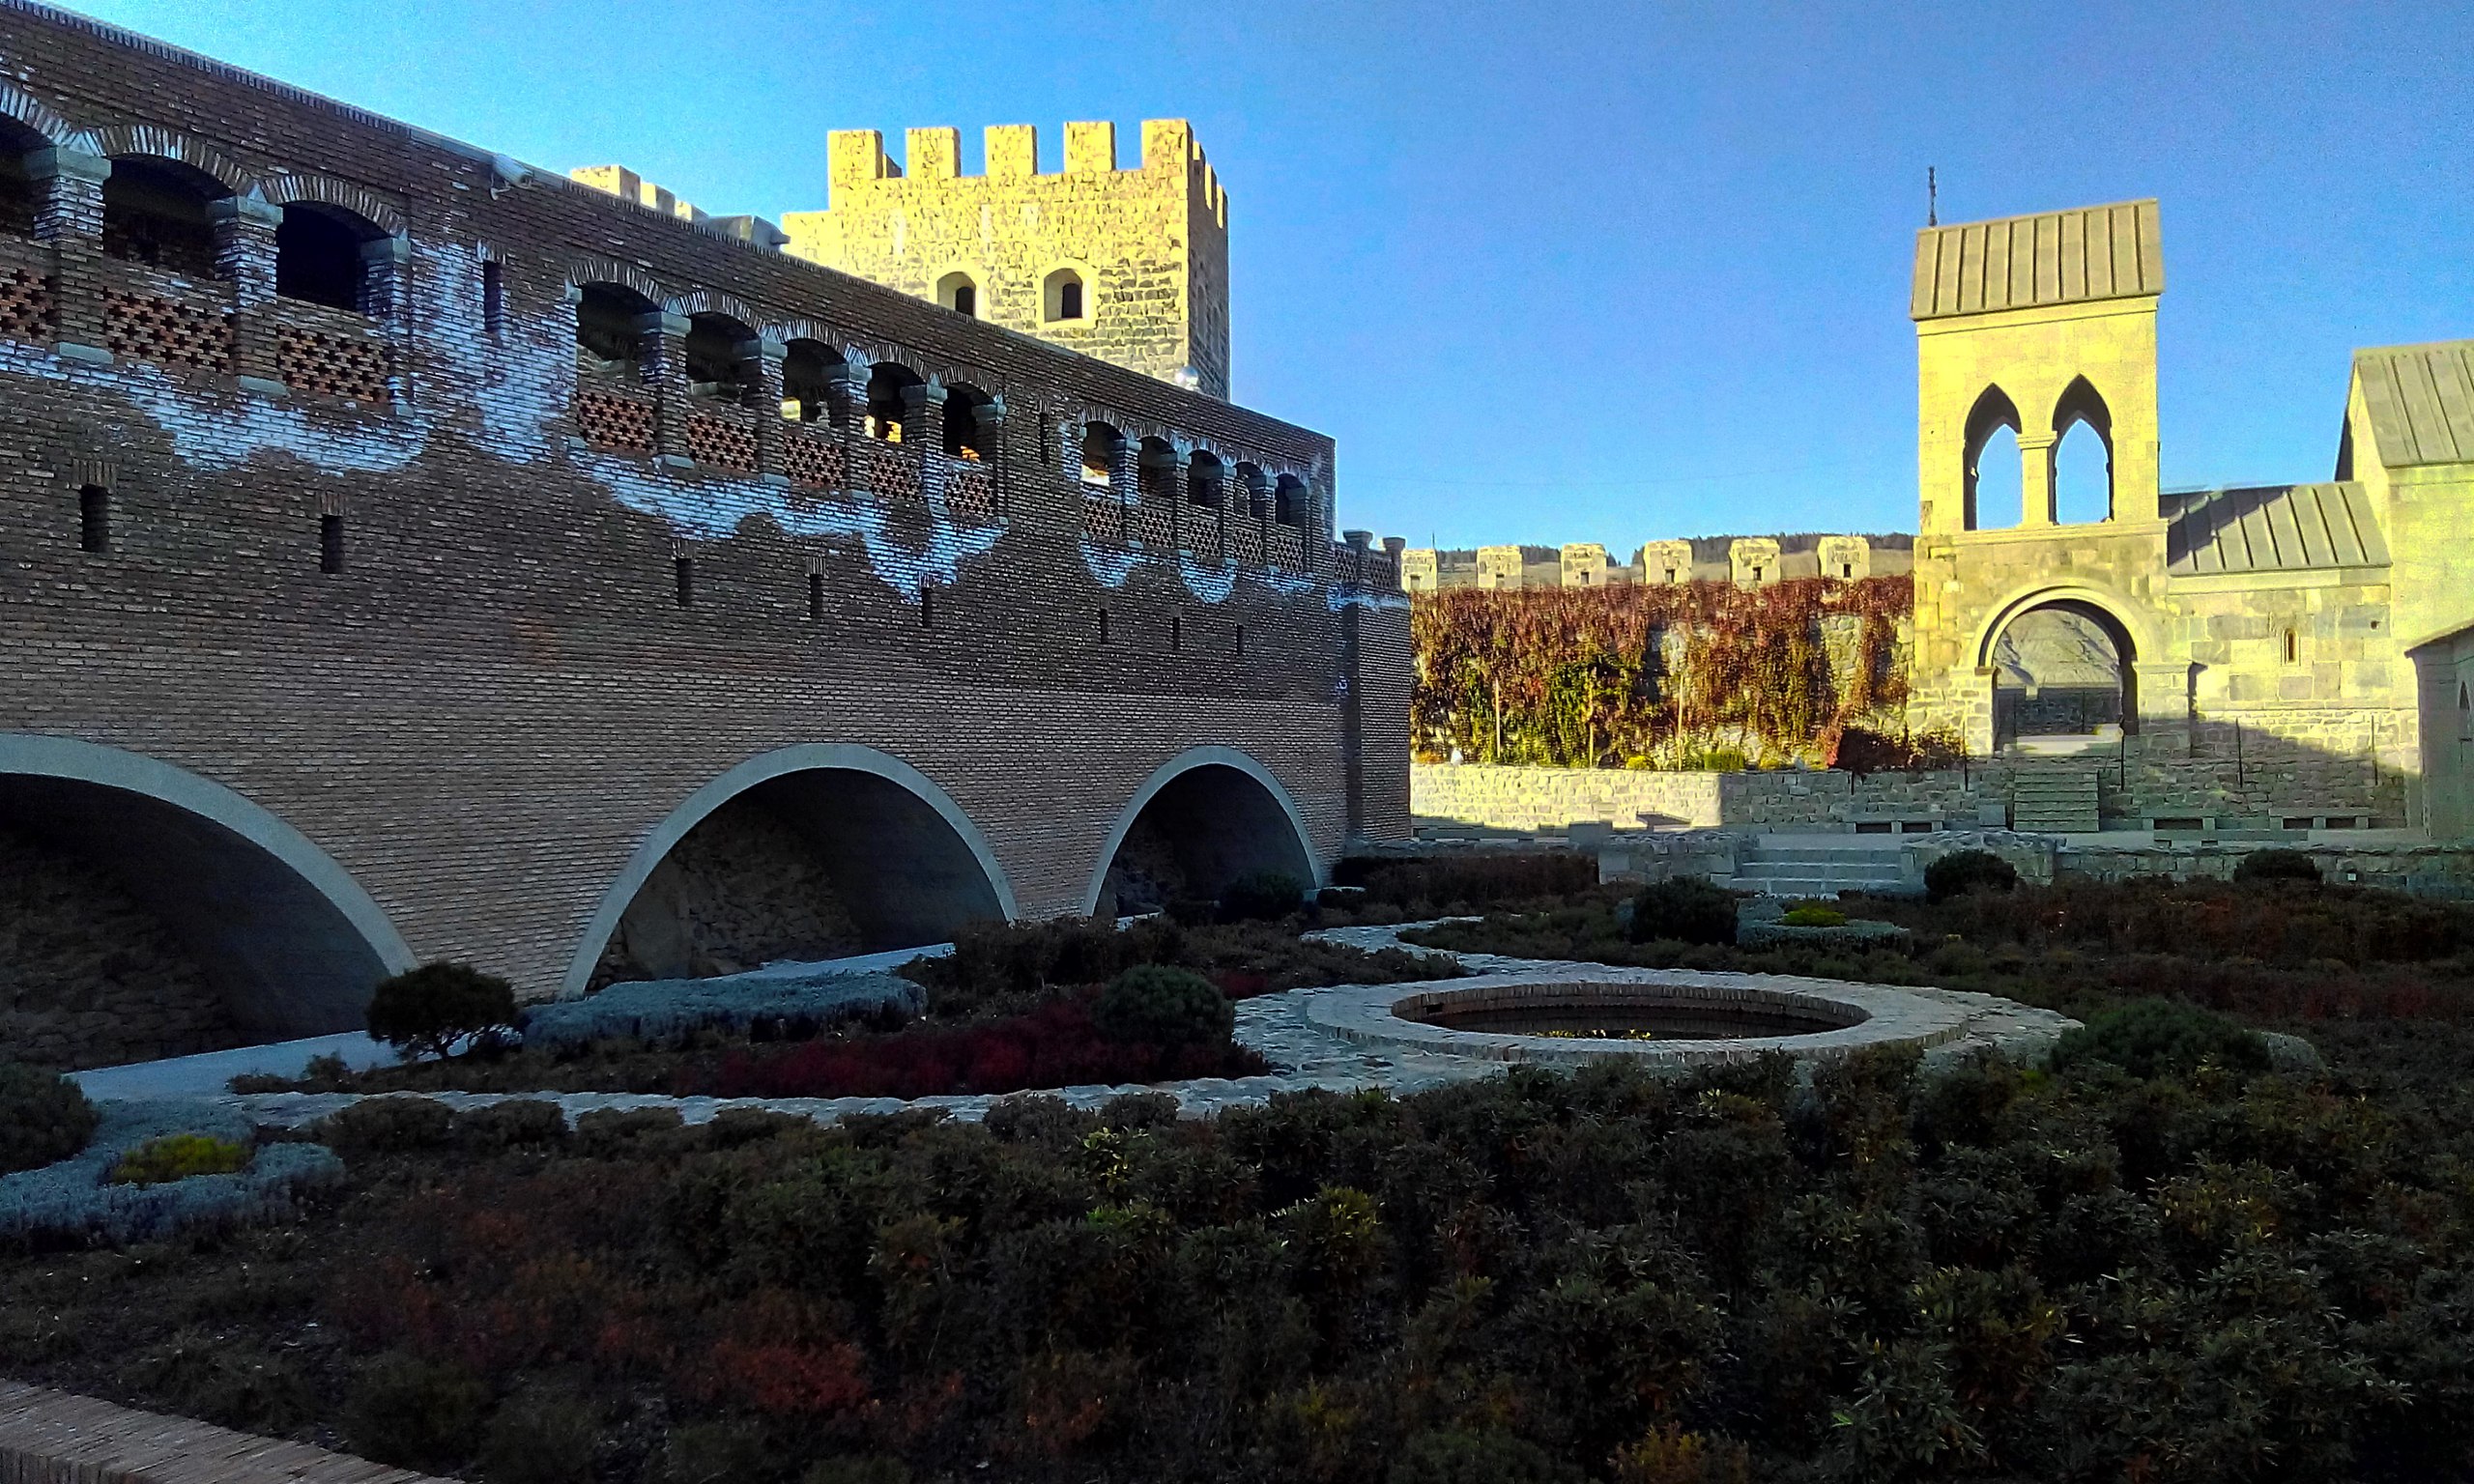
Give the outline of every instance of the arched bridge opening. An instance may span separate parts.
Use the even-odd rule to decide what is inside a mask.
[[[273,814],[227,788],[150,758],[68,738],[0,735],[0,929],[10,946],[0,971],[43,1060],[86,1065],[359,1030],[376,981],[412,964],[412,955],[373,901],[324,853]]]
[[[1278,781],[1254,759],[1229,749],[1198,749],[1154,774],[1121,815],[1090,893],[1092,913],[1108,917],[1155,910],[1180,899],[1215,899],[1241,876],[1274,872],[1293,878],[1305,890],[1320,879],[1311,846],[1297,809]]]
[[[692,797],[654,830],[604,902],[564,987],[572,993],[621,981],[715,976],[782,961],[810,961],[949,941],[966,925],[1012,916],[1012,896],[984,838],[942,790],[898,759],[860,747],[792,748],[750,761]]]

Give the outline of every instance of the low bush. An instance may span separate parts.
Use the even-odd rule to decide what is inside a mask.
[[[0,1062],[0,1174],[40,1167],[72,1156],[87,1144],[97,1128],[100,1113],[74,1081],[56,1072],[17,1063]]]
[[[925,997],[916,983],[892,973],[829,974],[793,977],[761,971],[707,980],[630,982],[613,985],[585,998],[545,1003],[528,1008],[521,1019],[524,1047],[560,1054],[599,1040],[625,1038],[655,1044],[675,1044],[704,1031],[757,1033],[773,1039],[801,1039],[854,1020],[875,1021],[883,1029],[919,1013]]]
[[[125,1156],[143,1146],[177,1135],[204,1135],[214,1141],[245,1147],[252,1134],[247,1121],[231,1112],[193,1101],[115,1101],[103,1107],[94,1134],[81,1151],[66,1160],[0,1177],[0,1245],[33,1246],[126,1244],[277,1220],[297,1213],[300,1197],[340,1184],[344,1168],[331,1150],[310,1142],[263,1144],[243,1168],[145,1184],[115,1184],[109,1177]]]
[[[1634,898],[1628,934],[1633,942],[1670,941],[1707,945],[1734,944],[1736,938],[1740,901],[1733,894],[1712,884],[1706,877],[1684,876],[1651,883]]]
[[[1101,993],[1091,1014],[1098,1031],[1112,1041],[1144,1043],[1172,1048],[1223,1042],[1233,1031],[1233,1011],[1221,989],[1192,971],[1162,965],[1138,965],[1120,973]]]
[[[452,1121],[452,1140],[459,1148],[478,1153],[554,1145],[567,1138],[569,1131],[565,1117],[559,1104],[536,1099],[511,1099],[503,1101],[465,1109],[455,1114]]]
[[[1597,885],[1598,866],[1595,855],[1561,849],[1487,850],[1408,857],[1351,856],[1340,861],[1333,873],[1337,885],[1363,888],[1367,901],[1396,906],[1424,916],[1461,912],[1585,891]]]
[[[1227,922],[1280,921],[1301,910],[1309,885],[1287,872],[1269,870],[1244,873],[1229,882],[1219,897],[1220,916]]]
[[[2231,877],[2237,882],[2299,882],[2317,885],[2322,879],[2317,864],[2307,854],[2300,851],[2271,848],[2253,851],[2243,857],[2236,866]]]
[[[1802,904],[1788,910],[1777,921],[1790,928],[1834,928],[1846,926],[1850,919],[1846,913],[1838,909],[1815,904]]]
[[[2082,1028],[2066,1033],[2055,1048],[2052,1065],[2057,1070],[2094,1063],[2116,1065],[2142,1079],[2186,1074],[2206,1062],[2244,1071],[2267,1070],[2270,1063],[2269,1049],[2257,1035],[2225,1016],[2180,1001],[2144,999],[2095,1014]]]
[[[385,1096],[365,1099],[342,1108],[320,1121],[316,1127],[320,1139],[344,1153],[425,1151],[446,1147],[449,1143],[455,1116],[446,1105],[423,1097]]]
[[[460,1043],[477,1049],[513,1034],[517,1019],[516,1004],[509,982],[461,963],[436,962],[390,977],[376,985],[367,1013],[368,1032],[374,1039],[417,1055],[444,1056]]]
[[[2018,871],[2009,862],[1987,850],[1964,849],[1939,857],[1928,865],[1924,873],[1927,900],[1938,903],[1974,891],[2012,892],[2019,883]]]
[[[108,1180],[115,1184],[153,1185],[203,1175],[231,1174],[245,1168],[252,1155],[247,1143],[200,1133],[180,1133],[150,1140],[124,1154],[111,1169]]]
[[[343,1432],[356,1450],[379,1462],[416,1470],[445,1470],[469,1458],[478,1443],[481,1416],[487,1397],[481,1383],[463,1367],[395,1353],[376,1358],[356,1377],[342,1412]]]
[[[492,1416],[481,1441],[479,1459],[487,1484],[591,1484],[594,1448],[600,1428],[592,1407],[580,1397],[561,1389],[547,1388],[509,1400]]]

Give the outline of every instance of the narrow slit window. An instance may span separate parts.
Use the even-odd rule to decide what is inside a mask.
[[[693,557],[681,556],[674,558],[675,591],[676,606],[681,609],[692,608],[694,601],[695,563]]]
[[[2295,664],[2297,657],[2297,637],[2295,629],[2287,628],[2283,633],[2283,661],[2287,664]]]
[[[1243,623],[1234,626],[1233,637],[1233,655],[1238,658],[1243,658],[1245,654],[1246,633]]]
[[[1171,652],[1182,651],[1182,615],[1177,614],[1171,614],[1169,638]]]
[[[1102,608],[1097,611],[1097,633],[1099,643],[1106,644],[1109,641],[1109,614],[1107,608]]]
[[[79,542],[81,551],[92,554],[102,554],[110,551],[110,494],[98,486],[84,486],[80,492],[80,516]]]
[[[919,590],[921,624],[923,628],[934,628],[935,620],[935,592],[933,586],[924,584]]]
[[[320,571],[326,574],[336,574],[345,571],[345,533],[343,517],[339,512],[321,515],[320,526]]]
[[[504,265],[496,259],[483,261],[481,271],[482,310],[484,332],[494,341],[503,337],[504,326]]]
[[[812,620],[820,620],[824,615],[824,581],[821,572],[809,572],[807,576],[807,615]]]

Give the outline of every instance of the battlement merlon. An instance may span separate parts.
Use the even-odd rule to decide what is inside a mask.
[[[692,223],[703,223],[707,219],[705,214],[667,188],[646,180],[635,172],[616,163],[576,168],[570,171],[568,177],[578,183]]]
[[[885,152],[883,132],[875,128],[828,131],[828,187],[835,190],[891,180],[927,181],[956,179],[1020,180],[1046,174],[1041,168],[1038,129],[1032,125],[989,126],[984,131],[985,175],[973,177],[961,170],[960,129],[952,128],[910,128],[905,131],[906,161],[897,162]],[[1124,174],[1180,169],[1196,173],[1216,215],[1225,222],[1226,198],[1207,158],[1195,140],[1189,120],[1144,120],[1141,161],[1131,171],[1118,168],[1115,124],[1108,121],[1068,122],[1065,127],[1063,175]]]

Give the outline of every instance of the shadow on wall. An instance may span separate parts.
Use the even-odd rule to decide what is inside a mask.
[[[1315,882],[1314,864],[1285,807],[1265,785],[1237,767],[1208,762],[1184,771],[1158,789],[1136,815],[1111,860],[1093,913],[1102,918],[1155,910],[1177,899],[1217,899],[1233,880],[1250,873],[1275,871],[1293,876],[1303,888]]]
[[[590,979],[590,987],[622,981],[726,974],[779,960],[809,960],[947,941],[966,923],[1005,917],[997,893],[967,842],[933,806],[892,779],[854,769],[817,768],[788,773],[752,785],[707,814],[663,856],[626,908]]]
[[[387,970],[377,950],[327,897],[271,852],[223,825],[161,799],[75,778],[0,774],[0,827],[44,850],[71,857],[118,893],[118,901],[101,896],[78,911],[83,921],[106,920],[129,904],[156,923],[211,989],[230,1026],[247,1040],[279,1040],[358,1030],[371,988]],[[132,943],[92,964],[97,977],[115,972],[142,944]],[[12,971],[21,971],[28,958],[12,957]]]

